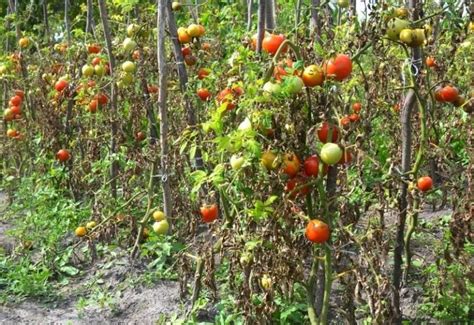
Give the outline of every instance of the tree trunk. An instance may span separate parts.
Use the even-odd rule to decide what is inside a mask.
[[[404,180],[401,184],[399,202],[399,213],[397,223],[396,241],[394,251],[394,263],[392,277],[392,305],[394,321],[401,324],[402,316],[402,312],[400,309],[400,294],[402,270],[402,257],[404,246],[404,236],[408,205],[408,180],[406,174],[410,171],[411,159],[412,130],[411,125],[411,117],[416,101],[416,96],[414,90],[410,89],[407,93],[402,110],[401,122],[402,126],[402,163],[401,170]],[[414,21],[420,18],[420,8],[417,0],[408,0],[408,6],[412,13],[412,20]],[[417,47],[412,50],[412,61],[416,68],[411,70],[420,71],[421,65],[421,48]]]
[[[190,99],[187,92],[188,76],[184,62],[184,58],[181,50],[181,46],[178,40],[177,26],[175,20],[173,11],[170,2],[168,2],[167,9],[168,26],[170,35],[172,40],[173,51],[177,66],[180,89],[182,93],[184,98],[185,106],[187,113],[187,123],[190,128],[195,128],[197,124],[197,121],[194,108]],[[194,168],[199,169],[203,169],[203,163],[201,151],[198,147],[195,154],[194,163]]]
[[[42,3],[43,18],[44,28],[44,35],[48,44],[50,44],[51,39],[50,37],[49,22],[47,6],[47,0],[43,0]]]
[[[258,15],[257,39],[256,53],[261,53],[262,47],[262,42],[264,37],[265,31],[265,6],[266,0],[259,0]]]
[[[160,134],[161,156],[161,170],[163,190],[163,203],[164,213],[168,218],[172,219],[171,196],[168,172],[168,145],[167,141],[168,133],[168,122],[166,101],[167,99],[167,72],[166,59],[165,36],[165,30],[166,26],[165,22],[166,16],[167,0],[159,0],[158,6],[157,23],[158,32],[157,45],[158,72],[159,76],[159,92],[158,103],[160,115]]]
[[[311,0],[311,9],[310,28],[310,32],[312,36],[319,36],[321,29],[321,25],[319,16],[320,6],[320,0]]]
[[[275,8],[275,0],[265,0],[265,29],[270,32],[272,32],[276,29]]]
[[[65,0],[64,5],[64,20],[66,32],[68,46],[71,42],[71,33],[69,15],[69,6],[70,8],[69,0]]]
[[[251,30],[252,22],[253,0],[247,0],[247,31],[249,31]]]
[[[94,34],[95,28],[93,13],[93,7],[92,0],[87,0],[87,8],[86,27],[86,33],[90,33]]]
[[[116,83],[112,81],[110,85],[111,103],[111,130],[110,153],[112,157],[111,172],[111,193],[113,198],[117,199],[117,185],[118,167],[118,162],[114,156],[117,150],[117,143],[116,145],[118,130],[117,101]],[[108,15],[105,0],[98,0],[100,15],[103,26],[110,68],[110,74],[113,75],[115,68],[115,59],[113,53],[112,39],[108,19]]]

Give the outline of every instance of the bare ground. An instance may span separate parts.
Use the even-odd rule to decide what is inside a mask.
[[[43,324],[47,323],[62,324],[115,324],[119,323],[134,324],[155,324],[161,317],[173,315],[181,316],[183,308],[181,308],[178,283],[173,281],[161,281],[148,286],[134,284],[134,280],[143,274],[144,267],[131,264],[125,252],[118,251],[113,256],[109,256],[99,261],[76,277],[71,277],[67,285],[58,290],[59,297],[49,298],[52,302],[27,300],[19,303],[11,302],[0,306],[0,324]],[[8,222],[1,221],[6,201],[6,196],[0,192],[0,253],[9,254],[14,250],[15,242],[6,232],[12,227]]]

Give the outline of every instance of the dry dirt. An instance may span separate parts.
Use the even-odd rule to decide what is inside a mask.
[[[171,281],[161,281],[148,287],[132,284],[135,279],[143,274],[143,267],[132,265],[125,253],[118,252],[112,256],[98,262],[80,276],[70,278],[70,282],[59,291],[59,298],[50,303],[28,300],[18,303],[9,303],[0,306],[0,324],[115,324],[119,323],[132,324],[155,324],[160,317],[173,315],[182,316],[182,310],[179,295],[179,287],[177,282]],[[6,232],[12,227],[6,221],[0,221],[0,249],[6,254],[12,251],[15,244],[14,240]],[[0,192],[0,220],[4,210],[6,199],[5,195]],[[111,265],[109,261],[115,261]]]

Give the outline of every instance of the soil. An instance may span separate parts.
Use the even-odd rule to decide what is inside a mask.
[[[78,276],[70,278],[69,284],[58,290],[59,297],[50,298],[51,302],[29,300],[18,303],[11,303],[4,305],[0,305],[0,324],[16,324],[20,323],[37,324],[51,323],[60,324],[104,324],[115,323],[138,324],[154,324],[165,316],[184,316],[184,308],[179,295],[179,283],[172,281],[158,281],[147,287],[133,281],[144,274],[145,267],[141,265],[133,265],[125,252],[117,250],[114,254],[94,263],[89,269],[83,270]],[[442,233],[433,229],[424,229],[423,221],[436,223],[441,217],[452,213],[450,209],[433,212],[426,210],[420,214],[420,231],[428,233],[428,236],[414,237],[413,244],[414,259],[420,259],[423,266],[434,262],[436,258],[432,243],[442,239]],[[405,320],[417,320],[417,307],[423,300],[423,294],[420,286],[416,285],[421,276],[415,269],[408,286],[401,291],[401,305]],[[8,236],[7,232],[12,226],[1,219],[7,199],[5,195],[0,192],[0,250],[7,253],[12,252],[15,244],[14,240]],[[386,222],[387,226],[394,227],[397,219],[389,213]],[[334,293],[342,294],[337,281],[334,281]],[[333,321],[340,322],[344,320],[337,315],[332,315]],[[332,305],[337,304],[339,297],[333,297]]]
[[[179,293],[179,284],[174,281],[160,281],[149,286],[137,285],[134,281],[144,273],[145,267],[138,265],[133,265],[125,252],[118,250],[104,259],[97,261],[89,269],[83,270],[78,276],[70,278],[67,285],[58,290],[58,296],[45,299],[41,301],[28,300],[18,303],[12,302],[5,305],[0,305],[0,324],[43,324],[47,323],[62,324],[104,324],[115,323],[138,324],[155,324],[161,317],[174,315],[183,316]],[[13,227],[2,218],[7,199],[5,195],[0,192],[0,248],[3,254],[11,254],[15,245],[14,241],[6,232]],[[53,302],[44,302],[48,300]]]

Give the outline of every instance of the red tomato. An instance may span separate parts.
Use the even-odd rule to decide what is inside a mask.
[[[188,55],[184,57],[184,62],[185,60],[186,65],[190,66],[194,66],[197,62],[197,57],[196,57],[192,55]]]
[[[55,87],[56,91],[60,92],[64,90],[67,86],[68,88],[68,82],[65,80],[58,80],[60,81],[56,82]]]
[[[312,176],[316,177],[318,176],[319,168],[319,160],[317,156],[315,155],[313,155],[309,157],[304,161],[304,173],[308,176]]]
[[[330,231],[329,226],[325,223],[319,220],[315,219],[313,219],[307,224],[305,234],[307,239],[312,242],[315,243],[323,243],[325,242],[329,239],[330,235]]]
[[[144,133],[145,132],[140,131],[136,132],[135,136],[135,140],[138,142],[140,142],[146,139],[146,134]]]
[[[57,152],[56,157],[59,161],[64,162],[70,159],[70,155],[69,151],[65,149],[62,149]]]
[[[350,115],[349,114],[349,118],[351,122],[355,122],[359,121],[360,117],[358,114],[354,113]]]
[[[289,193],[290,193],[296,188],[302,186],[299,190],[295,192],[290,195],[290,198],[293,199],[297,196],[303,196],[310,192],[310,187],[307,185],[303,185],[306,183],[306,179],[300,176],[298,176],[293,178],[289,179],[285,187],[285,191]]]
[[[295,154],[291,153],[289,154],[285,154],[283,161],[283,172],[287,174],[288,176],[293,177],[297,174],[300,168],[300,162],[298,158]]]
[[[200,68],[198,71],[198,79],[202,80],[203,79],[208,76],[211,72],[211,70],[207,68]]]
[[[349,128],[351,121],[350,117],[346,116],[344,116],[340,121],[340,125],[345,129]]]
[[[208,89],[204,88],[200,88],[197,90],[197,94],[201,100],[205,101],[209,101],[211,97],[211,94]]]
[[[218,208],[217,204],[214,204],[210,205],[201,206],[200,211],[202,218],[202,219],[205,223],[209,223],[212,222],[217,219],[218,213]]]
[[[359,113],[361,111],[362,105],[360,102],[357,102],[353,104],[352,107],[352,108],[355,113]]]
[[[417,181],[417,186],[420,191],[425,192],[431,189],[432,189],[433,183],[432,178],[428,176],[422,176],[424,177],[420,177]]]
[[[189,47],[183,47],[181,50],[183,57],[187,57],[185,56],[190,55],[192,54],[191,48]]]
[[[234,92],[229,88],[227,87],[221,91],[216,97],[218,102],[226,105],[227,109],[227,110],[231,110],[235,108],[236,106],[237,105],[233,102],[234,96]]]
[[[100,93],[94,97],[96,98],[94,99],[98,99],[97,100],[100,105],[106,105],[108,102],[108,98],[105,94],[101,93]]]
[[[455,102],[459,95],[459,91],[454,87],[448,85],[448,86],[443,87],[440,91],[440,95],[444,102]]]
[[[243,88],[237,85],[233,85],[232,88],[232,90],[236,97],[240,97],[244,92]]]
[[[95,66],[101,63],[101,59],[100,57],[96,57],[92,59],[91,63],[94,67]]]
[[[13,116],[19,115],[21,114],[21,110],[20,106],[11,106],[10,109],[11,114],[15,115]]]
[[[323,122],[320,127],[317,131],[317,134],[319,139],[322,143],[326,143],[328,140],[328,135],[331,130],[332,133],[332,142],[336,142],[338,139],[339,135],[339,131],[337,127],[331,125],[327,122]]]
[[[10,105],[13,106],[20,106],[22,102],[22,98],[20,96],[16,95],[12,97],[11,97],[10,101]]]
[[[426,65],[431,68],[434,67],[436,67],[437,63],[436,65],[436,61],[433,56],[428,56],[426,59]]]
[[[11,138],[14,138],[18,136],[19,134],[19,132],[17,130],[13,129],[8,129],[7,132],[7,136]]]
[[[89,112],[94,113],[97,111],[98,104],[98,100],[94,99],[92,100],[91,101],[88,106],[88,110]]]
[[[352,62],[349,56],[344,54],[339,54],[334,58],[329,60],[326,64],[325,72],[328,77],[332,77],[336,80],[341,81],[348,77],[352,71]]]
[[[262,49],[266,52],[272,55],[275,55],[280,46],[283,42],[285,40],[285,36],[281,34],[277,35],[275,34],[270,34],[263,39],[262,45]]]
[[[148,92],[151,94],[154,94],[159,92],[159,90],[158,86],[154,85],[148,85],[147,90],[148,88]]]
[[[91,54],[95,54],[99,53],[101,49],[100,45],[96,44],[90,44],[92,45],[88,45],[88,53]]]

